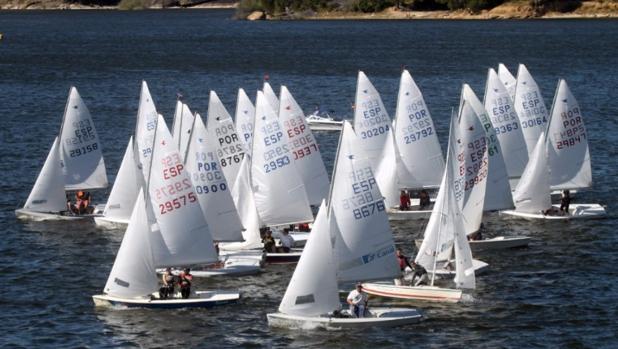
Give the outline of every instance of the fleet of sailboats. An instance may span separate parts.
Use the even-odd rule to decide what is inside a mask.
[[[564,79],[559,81],[551,110],[548,114],[539,88],[525,65],[520,64],[515,78],[503,63],[488,70],[483,103],[468,84],[462,86],[459,108],[452,116],[445,161],[434,123],[420,89],[407,69],[402,71],[393,122],[377,90],[363,71],[358,72],[353,122],[341,121],[327,129],[341,131],[331,180],[326,170],[318,141],[312,132],[312,123],[285,85],[277,95],[267,80],[256,94],[255,105],[242,87],[238,92],[234,119],[214,91],[210,91],[207,118],[193,112],[179,95],[176,104],[171,132],[156,108],[146,81],[142,82],[135,129],[128,143],[106,205],[89,213],[75,214],[67,202],[71,192],[104,189],[108,185],[101,143],[88,110],[74,86],[70,90],[60,130],[53,143],[24,207],[14,211],[20,220],[93,220],[98,226],[126,231],[102,294],[91,297],[97,306],[162,308],[207,307],[238,302],[239,291],[193,290],[188,297],[159,298],[157,268],[199,266],[195,276],[242,275],[259,272],[265,256],[273,262],[298,262],[277,312],[266,315],[270,326],[308,329],[403,325],[419,321],[422,316],[417,309],[370,307],[365,316],[357,316],[342,307],[338,289],[361,282],[365,293],[386,298],[449,302],[461,302],[465,293],[474,293],[477,273],[488,265],[472,256],[480,251],[526,246],[531,238],[523,236],[496,236],[477,239],[485,213],[499,211],[502,216],[530,219],[564,220],[605,217],[605,209],[601,204],[552,203],[551,191],[583,190],[593,185],[588,138],[581,109]],[[427,284],[414,285],[398,264],[389,219],[402,220],[428,218],[422,240],[417,240],[418,253],[414,259],[429,275]],[[266,226],[277,232],[284,227],[312,223],[311,233],[292,232],[299,248],[263,254],[262,231]],[[399,210],[400,190],[438,190],[430,206]]]

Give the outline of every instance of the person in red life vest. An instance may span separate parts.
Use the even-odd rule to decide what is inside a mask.
[[[189,268],[185,268],[179,275],[179,280],[178,285],[179,283],[182,298],[185,299],[189,298],[191,291],[191,285],[193,276],[191,275],[190,270]]]
[[[309,224],[307,223],[302,223],[298,224],[298,230],[301,232],[309,232],[310,230]]]
[[[401,249],[398,248],[396,251],[396,255],[400,269],[401,273],[401,277],[397,279],[395,279],[395,284],[398,285],[402,285],[403,283],[404,276],[406,267],[408,267],[412,270],[412,266],[409,261],[409,258],[402,253]]]
[[[401,190],[400,197],[400,209],[401,211],[405,211],[409,210],[410,206],[410,197],[408,193],[404,190]]]

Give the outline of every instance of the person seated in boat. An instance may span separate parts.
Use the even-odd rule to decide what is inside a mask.
[[[467,236],[467,240],[470,241],[478,241],[483,240],[483,237],[482,232],[484,229],[484,225],[485,224],[481,223],[478,230],[475,232]]]
[[[562,194],[561,195],[561,202],[560,211],[562,215],[568,215],[569,213],[569,207],[571,199],[569,190],[563,190]]]
[[[430,207],[431,203],[429,195],[427,191],[423,189],[423,190],[420,191],[419,198],[419,205],[421,210],[426,209]]]
[[[171,268],[168,267],[163,274],[162,277],[163,286],[159,289],[159,293],[160,299],[165,299],[172,298],[174,294],[174,287],[175,277],[172,273]]]
[[[545,210],[542,210],[541,213],[545,216],[553,216],[558,215],[561,211],[552,206]]]
[[[182,298],[185,299],[189,298],[191,291],[191,285],[193,276],[192,275],[189,268],[185,268],[180,274],[179,276],[179,280],[178,285],[179,283]]]
[[[276,251],[276,246],[274,238],[272,236],[272,232],[268,227],[266,231],[265,229],[264,237],[262,238],[262,242],[264,247],[264,251],[268,253],[275,253]]]
[[[286,229],[283,229],[282,233],[279,239],[281,244],[280,249],[279,247],[279,252],[288,253],[292,250],[291,249],[294,245],[294,239],[289,233],[289,229],[285,228]]]
[[[402,211],[406,211],[410,209],[410,197],[406,190],[401,190],[400,195],[400,204],[399,209]]]
[[[398,262],[400,268],[401,274],[400,278],[395,279],[395,284],[399,286],[403,284],[403,281],[405,273],[406,268],[408,267],[413,270],[412,266],[409,261],[409,258],[402,253],[401,249],[398,248],[396,251],[396,255]]]
[[[350,313],[353,317],[360,318],[365,317],[367,309],[368,298],[367,294],[363,292],[361,283],[357,283],[355,289],[350,292],[347,298],[347,302],[350,307]]]
[[[418,286],[422,284],[426,284],[427,278],[427,272],[425,268],[421,265],[413,261],[412,264],[413,275],[412,278],[412,282],[414,286]],[[416,281],[415,283],[415,279],[417,279]]]
[[[76,199],[76,204],[71,206],[71,212],[78,215],[91,213],[92,209],[90,206],[91,200],[91,196],[89,192],[77,191],[75,195]],[[70,205],[70,200],[68,200],[66,205]]]
[[[310,228],[308,223],[301,223],[299,224],[298,225],[298,231],[301,232],[310,232]]]

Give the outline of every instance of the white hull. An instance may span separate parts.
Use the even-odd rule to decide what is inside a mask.
[[[388,327],[404,325],[419,322],[422,316],[416,309],[402,308],[373,308],[369,308],[370,316],[362,318],[345,318],[333,317],[328,315],[318,316],[307,316],[291,315],[280,313],[275,313],[267,314],[268,322],[270,326],[275,327],[309,330],[318,329],[328,329],[332,330],[337,329],[377,327]]]
[[[480,240],[475,240],[469,241],[470,249],[471,247],[472,252],[477,252],[515,248],[518,248],[528,246],[529,242],[531,241],[531,237],[521,236],[508,237],[502,236]],[[419,249],[422,243],[422,239],[415,239],[415,244]]]
[[[540,219],[551,220],[560,220],[583,219],[598,219],[606,217],[606,212],[604,207],[598,204],[570,204],[569,209],[569,214],[567,215],[551,214],[545,215],[541,213],[533,213],[519,212],[515,210],[510,210],[500,211],[500,215],[504,215],[515,218],[520,218],[532,220]],[[551,205],[558,212],[561,205]]]
[[[342,122],[328,122],[312,121],[308,121],[309,126],[312,131],[341,131],[342,127]]]
[[[170,309],[197,307],[205,308],[232,303],[236,303],[240,297],[239,292],[231,291],[197,291],[191,295],[189,299],[176,298],[161,300],[154,294],[152,298],[148,297],[138,298],[121,298],[108,295],[98,295],[92,296],[95,306],[118,309],[135,308]]]
[[[300,248],[304,247],[309,237],[310,232],[290,232],[290,237],[291,235],[294,240],[294,247],[299,248]]]
[[[302,250],[296,249],[292,249],[290,252],[286,253],[285,252],[281,253],[269,253],[271,252],[266,253],[266,262],[272,264],[295,263],[297,263],[300,258],[302,254]]]
[[[63,214],[67,212],[37,212],[23,208],[15,210],[16,219],[17,218],[21,220],[40,221],[73,221],[91,219],[98,216],[96,215],[85,214],[81,215],[75,215]]]
[[[369,294],[387,298],[430,301],[441,302],[455,303],[460,301],[462,297],[462,290],[456,289],[452,289],[421,285],[422,286],[400,286],[382,283],[363,283],[363,291]]]
[[[191,267],[191,274],[195,277],[204,277],[202,278],[225,276],[242,276],[259,274],[262,270],[261,267],[262,261],[258,259],[230,257],[232,258],[221,257],[222,262],[203,266]],[[182,271],[179,269],[173,269],[172,274],[177,275]],[[157,269],[157,273],[161,274],[165,272],[165,269]]]
[[[130,219],[116,219],[103,216],[99,216],[101,217],[96,217],[94,218],[95,224],[99,227],[109,229],[124,229],[128,226],[129,220]]]
[[[432,210],[425,210],[415,209],[415,206],[412,206],[410,210],[406,211],[402,211],[396,208],[391,208],[387,210],[389,220],[407,220],[424,219],[428,219],[431,215]]]

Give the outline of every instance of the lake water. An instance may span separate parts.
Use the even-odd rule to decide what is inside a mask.
[[[618,97],[618,20],[461,21],[394,21],[248,22],[231,20],[231,11],[169,11],[115,12],[94,11],[0,12],[0,30],[5,35],[0,44],[0,234],[0,273],[4,282],[0,296],[1,347],[194,347],[511,347],[618,347],[618,260],[615,206],[618,165]],[[17,223],[13,210],[25,201],[59,128],[69,87],[75,84],[91,111],[102,141],[110,181],[114,178],[135,120],[141,79],[147,80],[159,111],[171,122],[176,93],[181,92],[193,110],[206,114],[208,91],[214,89],[233,113],[238,86],[253,95],[267,73],[274,87],[285,83],[307,113],[319,104],[338,118],[350,117],[358,69],[365,71],[380,92],[390,114],[394,113],[401,66],[407,67],[424,93],[444,148],[451,109],[458,104],[461,83],[468,82],[481,97],[488,67],[504,62],[515,73],[517,63],[525,63],[541,86],[546,103],[550,106],[558,78],[566,78],[583,111],[590,138],[594,188],[577,194],[577,201],[606,203],[610,218],[598,221],[570,222],[515,222],[489,214],[485,220],[488,231],[508,235],[525,234],[534,238],[529,248],[478,256],[492,267],[478,279],[472,301],[457,305],[416,304],[426,315],[423,323],[400,328],[345,332],[299,332],[268,329],[265,313],[276,311],[294,266],[268,266],[262,275],[238,279],[199,281],[200,286],[241,289],[242,303],[211,310],[151,311],[147,310],[107,311],[95,309],[90,297],[102,290],[124,232],[100,230],[88,223]],[[394,228],[397,241],[409,255],[414,255],[413,239],[422,236],[423,223],[396,223]],[[317,137],[330,172],[338,136],[321,133]],[[108,193],[98,193],[96,199],[104,201]]]

